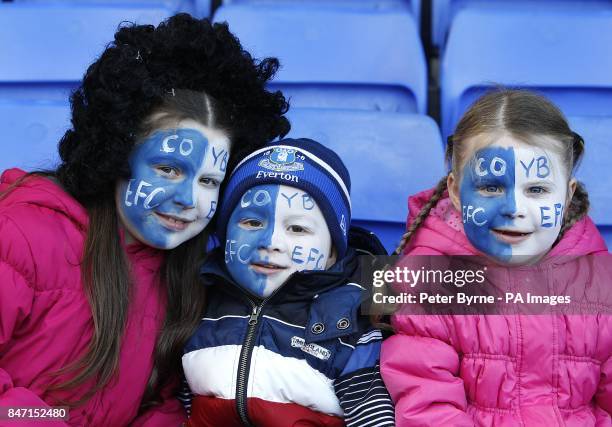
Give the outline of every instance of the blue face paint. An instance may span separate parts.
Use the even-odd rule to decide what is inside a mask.
[[[228,153],[228,141],[226,137],[217,137],[214,141],[210,141],[204,136],[202,129],[186,127],[157,131],[136,146],[130,156],[129,162],[132,178],[119,184],[117,194],[117,203],[120,216],[127,230],[137,239],[151,246],[163,249],[169,249],[177,246],[202,231],[212,217],[216,208],[219,186],[225,174],[219,164],[215,166],[211,151]]]
[[[513,148],[489,147],[477,152],[475,157],[465,167],[460,187],[460,195],[462,207],[462,217],[466,234],[471,243],[479,250],[501,260],[508,261],[512,255],[512,246],[499,240],[491,233],[491,229],[510,226],[513,222],[513,216],[516,211],[515,191],[515,157]]]
[[[331,249],[331,236],[322,213],[312,198],[301,190],[283,185],[272,184],[253,187],[245,192],[231,214],[227,227],[225,250],[225,260],[228,270],[235,281],[251,293],[260,297],[268,296],[285,282],[290,275],[297,271],[327,268]]]
[[[564,201],[567,193],[567,178],[564,174],[564,168],[560,154],[547,152],[539,148],[530,146],[506,136],[507,144],[492,145],[477,152],[464,168],[459,188],[464,228],[467,237],[478,250],[505,263],[519,264],[536,261],[549,251],[557,237],[563,220]]]
[[[276,203],[280,185],[265,185],[248,190],[241,198],[239,204],[233,211],[228,223],[225,256],[225,261],[229,271],[235,281],[256,295],[263,295],[267,282],[268,276],[264,274],[255,272],[251,267],[251,262],[269,262],[269,257],[258,249],[271,247],[274,230]],[[245,218],[260,222],[262,227],[252,230],[241,228],[238,223]]]

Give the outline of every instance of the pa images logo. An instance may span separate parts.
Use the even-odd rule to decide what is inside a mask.
[[[294,149],[280,147],[276,147],[272,152],[266,152],[266,157],[259,162],[258,165],[264,168],[278,172],[299,171],[304,169],[303,163],[297,161],[298,155]],[[300,156],[303,161],[304,157]]]

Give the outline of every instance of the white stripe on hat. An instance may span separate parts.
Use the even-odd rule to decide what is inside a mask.
[[[313,154],[308,151],[296,146],[280,145],[275,145],[271,146],[267,146],[257,150],[247,156],[235,167],[230,176],[231,177],[238,168],[244,163],[250,159],[266,151],[276,148],[280,148],[293,149],[307,155],[307,156],[324,169],[336,180],[344,193],[349,204],[349,209],[352,210],[351,198],[348,190],[342,179],[335,170],[332,169],[330,165]]]

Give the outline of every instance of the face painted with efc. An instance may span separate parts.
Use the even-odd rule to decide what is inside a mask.
[[[120,218],[131,236],[150,246],[162,249],[172,249],[200,233],[210,221],[217,207],[219,186],[225,175],[229,156],[229,139],[224,133],[204,126],[192,120],[184,120],[178,123],[178,128],[158,130],[136,145],[130,156],[129,162],[132,175],[130,179],[119,182],[116,194],[116,201]]]
[[[228,270],[235,281],[245,289],[260,297],[267,297],[284,283],[293,272],[305,270],[324,270],[334,262],[334,257],[330,256],[332,245],[330,233],[323,215],[313,198],[303,191],[293,187],[273,184],[253,187],[245,192],[232,212],[227,227],[225,253],[225,260]]]
[[[460,185],[460,197],[464,227],[468,239],[479,250],[505,263],[520,264],[535,262],[548,252],[557,238],[562,224],[568,189],[568,177],[560,155],[552,151],[548,151],[520,142],[509,136],[505,136],[494,144],[477,151],[473,158],[465,164]]]

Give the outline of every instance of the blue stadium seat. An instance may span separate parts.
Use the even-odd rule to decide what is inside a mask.
[[[106,0],[4,0],[5,2],[20,5],[27,5],[41,7],[53,6],[82,8],[87,7],[119,9],[127,10],[130,15],[130,9],[137,8],[143,10],[158,11],[162,11],[169,16],[181,12],[188,13],[194,16],[201,18],[210,16],[211,8],[211,0]]]
[[[612,111],[609,117],[590,117],[572,116],[568,117],[572,129],[581,135],[585,141],[585,154],[576,174],[578,179],[584,183],[588,192],[591,205],[590,214],[604,236],[609,248],[612,248],[612,192],[609,185],[612,154]]]
[[[612,55],[608,54],[612,42],[612,12],[573,11],[553,10],[532,14],[516,11],[484,9],[464,9],[457,14],[450,32],[441,67],[441,86],[442,132],[444,137],[450,134],[464,110],[493,83],[531,88],[544,93],[568,115],[602,116],[609,115],[612,110]]]
[[[369,10],[379,11],[384,10],[407,10],[411,12],[415,18],[417,28],[420,28],[421,4],[421,0],[223,0],[223,4],[248,4],[273,6],[278,5],[297,4],[299,5],[310,4],[314,7],[321,8],[342,8],[366,11]]]
[[[561,9],[568,11],[579,9],[582,10],[588,9],[593,10],[610,10],[612,6],[611,0],[434,0],[432,3],[431,24],[432,32],[432,43],[443,51],[446,39],[454,18],[458,11],[467,8],[475,8],[479,9],[486,8],[501,10],[520,10],[528,14],[536,13],[540,10]]]
[[[196,17],[200,18],[211,17],[212,11],[212,0],[185,0],[186,4],[192,1],[194,2],[193,6],[193,10],[191,13],[188,9],[188,5],[184,6],[178,11],[184,11],[191,14]]]
[[[69,125],[69,109],[68,98],[71,90],[77,86],[88,66],[112,39],[119,22],[128,20],[140,23],[158,23],[169,15],[162,7],[157,9],[146,6],[99,6],[92,3],[41,2],[0,3],[0,38],[2,46],[0,54],[0,126],[6,138],[2,145],[3,154],[0,158],[0,169],[12,166],[19,166],[28,169],[53,166],[56,159],[56,146],[59,138]]]
[[[26,170],[54,169],[59,159],[57,153],[57,144],[69,125],[70,107],[65,103],[39,102],[23,102],[13,103],[2,100],[0,104],[0,127],[3,133],[2,150],[0,157],[0,174],[3,170],[13,167],[17,167]]]
[[[395,249],[404,231],[407,214],[407,196],[431,187],[445,174],[442,145],[437,124],[430,118],[423,115],[357,111],[353,110],[292,109],[288,113],[292,126],[289,136],[294,138],[305,137],[314,139],[335,150],[341,157],[347,166],[351,175],[352,189],[353,223],[375,231],[390,252]]]
[[[273,56],[280,58],[282,68],[277,77],[272,83],[272,88],[281,90],[291,98],[292,105],[296,107],[337,108],[400,112],[426,112],[426,68],[424,56],[414,18],[410,12],[401,10],[389,10],[373,11],[328,7],[322,8],[315,5],[300,2],[281,5],[269,5],[231,4],[222,6],[215,12],[214,21],[227,21],[246,49],[256,57]]]

